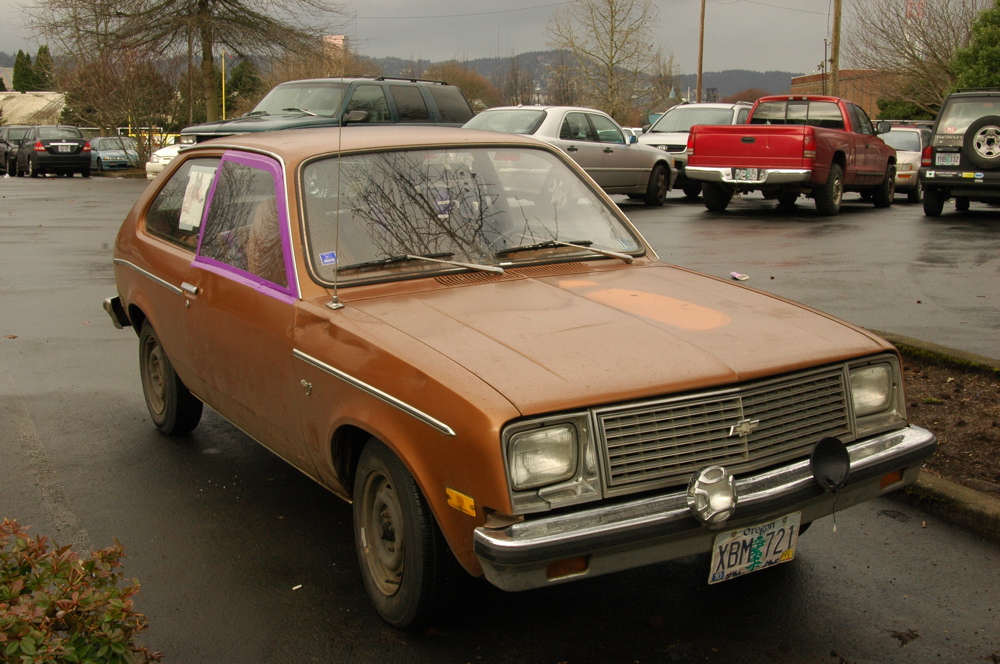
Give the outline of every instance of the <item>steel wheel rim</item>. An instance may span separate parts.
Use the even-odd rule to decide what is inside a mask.
[[[976,135],[974,141],[974,148],[979,155],[985,158],[992,159],[1000,156],[1000,129],[995,126],[989,126],[981,129]]]
[[[153,339],[148,339],[144,345],[143,354],[144,364],[143,381],[150,407],[155,413],[160,414],[164,412],[166,400],[164,396],[166,392],[163,365],[163,355],[160,347]]]
[[[395,490],[387,477],[379,472],[373,472],[366,478],[362,496],[361,525],[364,557],[370,572],[371,579],[380,592],[387,596],[392,596],[400,589],[404,573],[405,529],[401,505]]]
[[[666,173],[661,169],[658,173],[656,181],[656,191],[658,200],[662,200],[666,197],[667,178]]]
[[[832,198],[834,206],[839,207],[841,203],[843,192],[843,185],[841,177],[836,177],[833,184],[833,194]]]

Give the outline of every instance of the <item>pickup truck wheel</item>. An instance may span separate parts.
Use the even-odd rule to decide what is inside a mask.
[[[169,435],[185,434],[193,430],[200,421],[203,410],[203,403],[191,394],[175,372],[151,324],[147,319],[142,325],[139,338],[139,355],[141,380],[144,394],[150,416],[155,426],[162,432]]]
[[[682,190],[685,196],[686,197],[693,200],[698,198],[702,191],[702,184],[699,182],[690,182],[683,185]]]
[[[725,210],[728,206],[733,196],[734,191],[717,183],[708,182],[703,184],[702,196],[707,209],[714,212],[720,212]]]
[[[934,188],[925,188],[923,196],[923,208],[925,216],[934,217],[941,216],[946,198],[941,190]]]
[[[777,199],[780,205],[785,206],[794,206],[799,196],[798,192],[790,192],[784,191],[779,193]]]
[[[364,446],[355,475],[353,495],[353,516],[356,547],[362,574],[369,596],[380,616],[391,625],[402,629],[414,627],[425,621],[436,604],[442,587],[443,561],[449,553],[439,533],[429,508],[413,478],[402,463],[384,444],[373,438]]]
[[[837,164],[832,164],[830,170],[827,182],[821,187],[813,191],[814,195],[816,207],[820,214],[827,216],[837,215],[841,206],[843,194],[843,177],[841,167]]]
[[[921,183],[918,179],[913,188],[907,192],[907,202],[913,204],[920,203],[923,197],[923,188]]]
[[[994,170],[1000,168],[1000,116],[986,116],[977,120],[970,125],[963,138],[963,152],[966,159],[974,165],[985,170]]]
[[[664,204],[669,186],[668,173],[666,167],[662,164],[656,164],[651,171],[644,200],[645,205],[658,207]]]
[[[874,192],[873,203],[876,208],[886,208],[892,205],[895,194],[895,185],[896,169],[895,165],[890,164],[887,168],[884,181]]]

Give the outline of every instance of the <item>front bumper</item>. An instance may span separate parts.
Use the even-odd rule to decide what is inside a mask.
[[[715,167],[688,166],[684,169],[687,179],[738,186],[755,185],[778,185],[807,183],[811,178],[813,172],[809,169],[758,169],[759,173],[757,178],[751,179],[736,179],[735,173],[738,169],[727,167],[723,168]]]
[[[565,514],[555,514],[498,528],[478,527],[474,534],[474,547],[488,581],[507,591],[519,591],[627,569],[711,551],[715,536],[722,531],[762,523],[799,510],[804,524],[916,481],[922,463],[937,447],[933,433],[913,425],[906,428],[850,444],[851,472],[847,485],[836,496],[823,491],[814,478],[808,460],[737,480],[738,501],[734,516],[719,527],[710,527],[695,519],[686,503],[686,490]],[[585,556],[586,568],[570,575],[553,577],[549,571],[551,564]],[[885,482],[886,475],[901,470],[900,478]]]

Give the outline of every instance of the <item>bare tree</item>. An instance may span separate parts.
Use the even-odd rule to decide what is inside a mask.
[[[454,61],[434,64],[426,68],[423,75],[426,78],[444,81],[461,89],[476,112],[498,105],[500,96],[496,88],[484,77],[468,67]]]
[[[25,11],[35,31],[48,37],[49,41],[62,47],[64,53],[76,54],[87,49],[129,49],[161,54],[187,50],[190,59],[195,51],[200,58],[206,116],[209,121],[219,120],[219,98],[215,62],[217,48],[244,58],[263,55],[277,57],[288,51],[301,56],[321,51],[324,47],[322,37],[333,29],[325,18],[340,14],[340,5],[333,0],[283,0],[279,3],[268,0],[36,0],[37,4],[27,7]]]
[[[547,103],[555,105],[565,105],[572,106],[579,105],[581,96],[578,85],[569,63],[569,57],[566,51],[560,50],[555,62],[548,67],[545,86]]]
[[[508,68],[499,70],[494,83],[500,95],[500,103],[506,105],[530,104],[535,103],[535,81],[530,71],[522,67],[519,56],[512,55],[509,59]]]
[[[995,3],[990,0],[855,0],[849,21],[843,59],[847,67],[878,70],[882,75],[877,83],[876,93],[883,99],[912,103],[934,115],[947,91],[953,86],[955,75],[950,66],[957,51],[969,45],[973,23],[982,11]]]
[[[656,6],[652,0],[573,0],[568,5],[555,11],[546,28],[551,45],[570,52],[575,75],[578,79],[585,102],[606,112],[620,122],[624,122],[639,100],[647,93],[648,83],[646,77],[661,59],[661,50],[655,43],[654,30],[657,18]]]

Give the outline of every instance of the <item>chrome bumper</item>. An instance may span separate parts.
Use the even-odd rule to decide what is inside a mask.
[[[722,531],[765,522],[799,510],[804,524],[916,481],[922,461],[934,451],[937,441],[931,432],[912,425],[906,428],[849,445],[851,471],[848,483],[837,496],[823,491],[812,475],[808,460],[737,480],[738,503],[733,517],[719,527],[708,527],[693,517],[687,505],[684,491],[580,511],[531,519],[501,528],[478,527],[474,534],[474,547],[488,581],[508,591],[526,590],[585,577],[595,576],[711,551],[715,536]],[[585,571],[551,579],[547,569],[552,562],[587,556]],[[884,475],[902,470],[902,479],[883,486]]]
[[[773,185],[792,184],[808,182],[813,172],[808,169],[759,169],[759,179],[748,180],[742,179],[738,180],[733,177],[734,169],[729,167],[723,168],[709,167],[687,166],[684,173],[689,179],[723,184],[738,185]]]
[[[103,307],[110,317],[114,326],[118,329],[123,329],[124,327],[131,326],[131,323],[119,297],[118,296],[107,298],[103,301]]]

